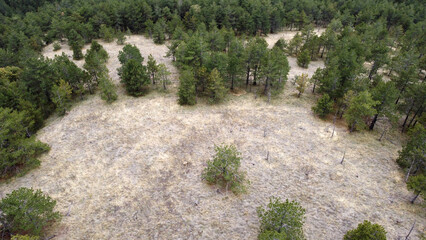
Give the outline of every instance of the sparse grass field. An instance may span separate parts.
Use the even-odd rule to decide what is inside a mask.
[[[173,89],[169,94],[153,92],[139,99],[127,96],[120,89],[119,100],[108,106],[97,94],[75,105],[67,115],[61,118],[51,118],[48,124],[38,134],[38,138],[51,146],[51,151],[41,157],[41,166],[22,177],[0,184],[0,198],[18,187],[39,188],[57,201],[57,209],[65,216],[50,233],[57,239],[256,239],[259,227],[256,208],[267,203],[270,195],[299,201],[306,210],[305,234],[309,240],[327,240],[342,239],[344,233],[366,219],[384,226],[388,233],[388,239],[399,239],[406,236],[415,220],[416,226],[411,239],[419,239],[418,235],[425,231],[425,211],[419,204],[409,204],[412,194],[406,189],[402,174],[395,162],[401,139],[391,136],[381,142],[377,141],[379,132],[359,132],[350,135],[343,124],[337,125],[335,136],[331,138],[332,122],[317,119],[311,111],[314,99],[309,89],[300,99],[295,97],[296,90],[289,80],[284,94],[270,104],[251,93],[235,96],[231,95],[225,104],[214,106],[201,103],[193,107],[180,107]],[[241,170],[246,171],[251,184],[247,194],[239,196],[224,192],[201,181],[201,173],[212,154],[214,144],[234,143],[243,156]],[[138,46],[146,60],[150,53],[160,62],[166,64],[173,73],[172,79],[177,82],[177,71],[164,56],[167,49],[164,45],[157,45],[141,36],[132,36],[127,42]],[[119,65],[117,55],[122,46],[102,43],[111,56],[108,65],[111,77],[118,84],[116,69]],[[307,70],[298,67],[294,58],[289,58],[291,69],[289,79],[303,72],[311,74],[323,63],[314,61]],[[49,45],[43,53],[51,58],[56,52]],[[346,150],[344,164],[339,163]],[[63,46],[61,51],[70,52],[67,46]]]

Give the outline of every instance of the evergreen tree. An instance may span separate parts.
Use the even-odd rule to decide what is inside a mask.
[[[415,176],[410,177],[409,182],[408,180],[407,185],[408,189],[414,191],[416,195],[415,196],[411,201],[411,202],[413,205],[416,199],[417,199],[419,195],[424,196],[426,192],[426,177],[424,174],[420,174]]]
[[[413,127],[409,132],[410,137],[407,143],[403,147],[401,151],[399,151],[399,155],[396,161],[400,167],[406,170],[406,174],[405,181],[408,181],[409,177],[412,173],[416,173],[421,174],[426,170],[426,164],[425,157],[424,153],[426,152],[426,145],[424,144],[426,140],[426,128],[420,124]]]
[[[178,98],[179,96],[178,103],[181,105],[195,105],[196,103],[196,97],[195,80],[193,74],[190,70],[185,70],[181,72],[179,79],[180,85],[178,91]]]
[[[83,58],[82,47],[83,49],[84,44],[84,40],[81,36],[81,35],[77,33],[73,28],[69,33],[68,36],[68,42],[73,52],[73,57],[75,60],[79,60]]]
[[[301,46],[303,42],[303,40],[300,34],[298,32],[292,39],[289,43],[288,47],[287,48],[288,53],[293,56],[297,56],[299,53]]]
[[[207,166],[202,173],[202,178],[210,184],[216,184],[223,188],[227,190],[230,189],[234,194],[244,193],[246,190],[246,186],[248,182],[245,177],[245,173],[238,170],[241,164],[241,153],[239,153],[234,145],[223,145],[221,146],[215,146],[215,154],[212,160],[207,161]]]
[[[100,27],[99,34],[100,32],[100,37],[106,42],[112,42],[114,38],[114,36],[113,29],[112,29],[104,24],[103,23]]]
[[[287,75],[289,71],[289,67],[287,58],[281,50],[277,49],[268,49],[266,54],[265,54],[263,59],[261,60],[263,65],[261,70],[260,75],[264,82],[265,83],[264,94],[268,96],[268,102],[269,102],[272,94],[275,95],[281,92],[284,87],[285,83],[287,79]]]
[[[308,68],[309,64],[311,59],[310,60],[310,55],[308,51],[309,50],[303,50],[297,57],[297,63],[300,67],[307,68]]]
[[[305,216],[305,209],[301,207],[299,203],[295,201],[289,201],[288,199],[284,202],[279,198],[271,197],[266,209],[260,206],[257,210],[258,215],[260,219],[261,226],[260,227],[260,234],[258,235],[258,239],[265,240],[271,239],[290,240],[304,240],[305,238],[303,231],[303,227]]]
[[[116,35],[117,39],[116,43],[119,45],[124,45],[125,41],[126,41],[126,37],[125,33],[121,31],[117,31]]]
[[[324,118],[332,111],[333,107],[333,101],[329,96],[329,95],[325,93],[317,102],[317,103],[312,109],[316,115],[317,114],[320,118]]]
[[[307,74],[302,74],[300,75],[295,77],[296,88],[298,91],[299,92],[297,96],[300,97],[304,92],[307,86],[309,79]]]
[[[359,224],[357,228],[349,231],[344,236],[343,240],[386,240],[386,232],[382,226],[377,224],[373,224],[366,220],[364,222]]]
[[[227,92],[225,86],[224,87],[224,82],[216,68],[214,69],[213,70],[210,74],[208,80],[207,93],[208,91],[209,101],[212,103],[218,103],[222,101],[225,97]]]
[[[64,115],[68,109],[71,103],[71,101],[72,89],[70,85],[62,79],[61,79],[59,83],[59,85],[54,85],[51,92],[52,96],[52,100],[56,107],[57,111],[59,115]]]
[[[148,56],[147,69],[148,73],[152,82],[152,84],[156,85],[156,75],[158,71],[158,66],[156,61],[151,54]]]
[[[41,235],[43,230],[54,221],[59,220],[61,216],[59,212],[55,212],[54,209],[56,201],[51,199],[50,197],[44,194],[39,190],[34,191],[33,189],[24,188],[20,188],[15,190],[0,201],[0,222],[5,230],[13,234],[24,232],[37,236]]]
[[[146,86],[148,86],[150,82],[146,67],[142,65],[142,63],[135,59],[131,59],[126,62],[122,68],[121,78],[121,82],[124,83],[126,90],[128,94],[134,96],[138,96],[142,95],[147,91]]]
[[[92,41],[91,47],[87,52],[85,58],[85,63],[83,66],[84,69],[86,69],[91,77],[87,84],[90,93],[93,94],[95,88],[98,84],[98,80],[102,75],[107,74],[107,69],[105,64],[108,58],[108,54],[107,53],[101,45],[95,41]]]
[[[129,60],[133,59],[140,63],[141,63],[145,60],[144,59],[141,54],[139,49],[134,45],[127,44],[123,47],[123,51],[119,51],[118,57],[120,64],[121,62],[121,67],[117,69],[118,75],[121,77],[123,67]]]
[[[167,85],[170,84],[169,75],[170,77],[171,72],[169,71],[168,70],[165,64],[162,63],[158,65],[158,72],[156,76],[156,77],[163,87],[163,90],[167,90]]]
[[[115,86],[112,81],[108,76],[108,74],[105,74],[101,76],[99,80],[99,84],[101,92],[101,98],[107,102],[107,103],[111,103],[117,100],[117,95]]]
[[[233,90],[237,81],[237,84],[240,76],[240,75],[244,73],[244,47],[241,41],[237,39],[234,39],[231,43],[228,52],[228,57],[227,72],[231,82],[230,86],[231,90]]]
[[[377,84],[372,90],[372,98],[380,104],[375,105],[376,113],[373,119],[370,124],[369,129],[371,130],[373,129],[378,118],[384,116],[393,121],[396,121],[396,110],[395,101],[398,95],[398,93],[393,82],[385,82],[380,80]]]
[[[28,137],[28,128],[31,123],[27,121],[26,111],[19,112],[6,108],[0,108],[0,160],[0,178],[8,177],[19,169],[26,170],[38,166],[40,162],[37,158],[40,154],[49,150],[48,145],[40,142],[34,137]]]
[[[156,21],[158,22],[154,25],[153,32],[153,36],[154,43],[159,44],[163,44],[165,41],[164,28],[161,23],[162,22]]]
[[[366,124],[365,123],[366,118],[370,117],[376,114],[378,112],[373,108],[380,103],[373,100],[371,95],[368,91],[364,91],[354,96],[349,98],[349,106],[344,115],[344,119],[345,118],[350,128],[350,132],[354,131],[354,130],[363,128]]]

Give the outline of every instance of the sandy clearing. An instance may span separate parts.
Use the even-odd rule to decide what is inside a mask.
[[[269,104],[251,94],[233,97],[227,102],[218,106],[199,105],[192,107],[177,106],[175,94],[161,94],[153,92],[147,96],[138,98],[120,95],[119,100],[111,105],[107,105],[96,95],[76,105],[66,116],[50,120],[50,124],[38,132],[38,138],[51,146],[51,151],[43,156],[41,167],[7,183],[0,183],[0,198],[20,186],[40,188],[58,201],[57,209],[65,215],[59,225],[48,234],[58,236],[54,239],[256,239],[258,228],[256,207],[267,202],[269,196],[277,196],[300,201],[307,211],[305,228],[307,239],[341,239],[345,232],[365,219],[382,224],[387,231],[389,239],[397,239],[406,235],[413,222],[418,221],[412,238],[425,231],[424,210],[418,205],[408,204],[412,194],[406,189],[402,175],[394,161],[400,145],[398,138],[382,142],[377,141],[378,133],[363,132],[349,135],[345,127],[337,127],[335,137],[330,138],[332,127],[330,122],[322,121],[313,116],[310,109],[314,99],[308,92],[299,99],[293,96],[296,91],[289,81],[283,95]],[[200,177],[206,161],[213,153],[213,144],[234,143],[243,154],[242,168],[252,183],[247,194],[237,197],[229,193],[222,193],[200,181]],[[146,46],[140,48],[145,58],[150,51],[154,53],[157,60],[166,62],[170,59],[161,59],[166,50],[164,46],[150,45],[150,40],[146,40]],[[309,69],[297,69],[294,58],[288,58],[291,66],[290,77],[305,72],[312,74],[316,67],[323,65],[319,62],[314,62]],[[111,62],[115,55],[111,52],[108,67],[116,67]],[[339,163],[346,148],[346,159],[343,165]],[[110,47],[104,45],[108,52],[122,47]],[[135,37],[135,42],[144,42],[143,37]],[[267,152],[271,153],[269,161],[265,160]],[[54,56],[46,49],[46,56]]]
[[[152,40],[145,37],[141,35],[132,35],[127,37],[126,44],[130,44],[134,45],[139,48],[141,53],[144,58],[144,62],[146,65],[150,53],[158,63],[164,63],[168,69],[171,73],[170,80],[174,83],[176,83],[178,78],[178,72],[176,68],[172,63],[172,59],[165,57],[168,50],[167,45],[159,45],[155,44]],[[109,55],[107,66],[110,72],[109,74],[115,83],[118,84],[120,80],[116,70],[121,66],[118,57],[119,51],[121,51],[124,45],[118,45],[115,41],[108,43],[101,40],[98,40],[103,46]],[[46,46],[43,50],[42,54],[49,58],[53,58],[57,55],[64,53],[72,60],[72,51],[66,43],[61,43],[61,50],[54,52],[53,49],[53,44]],[[81,68],[84,64],[84,59],[83,60],[73,61]],[[84,55],[89,47],[90,49],[90,44],[86,44],[83,49]]]
[[[269,35],[265,37],[265,39],[268,44],[270,48],[281,38],[283,38],[287,43],[299,32],[300,34],[300,31],[285,31],[281,32],[272,34],[267,34]],[[326,28],[315,28],[313,32],[319,36],[322,35],[323,32],[325,32]]]

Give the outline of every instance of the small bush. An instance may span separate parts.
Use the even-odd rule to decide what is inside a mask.
[[[258,215],[260,219],[261,226],[260,227],[260,233],[257,239],[264,240],[274,239],[283,240],[305,240],[303,229],[305,209],[301,207],[299,203],[294,201],[289,201],[287,198],[285,202],[282,202],[280,198],[271,197],[266,209],[260,206],[257,210]]]
[[[56,51],[60,50],[61,49],[61,45],[57,42],[56,41],[53,45],[53,50]]]
[[[4,230],[12,234],[24,233],[36,236],[40,236],[44,228],[51,224],[54,221],[60,219],[60,213],[53,211],[57,201],[51,199],[49,196],[43,194],[42,191],[25,188],[21,188],[7,195],[5,198],[1,200],[0,205],[1,213],[0,218],[4,224]]]
[[[243,193],[246,191],[246,185],[248,182],[245,178],[245,173],[238,171],[241,163],[241,153],[239,153],[234,145],[223,145],[221,146],[215,146],[215,150],[216,154],[214,155],[213,159],[207,162],[208,166],[204,170],[202,174],[202,178],[206,180],[210,184],[216,184],[227,190],[230,189],[234,194]]]
[[[316,115],[317,114],[320,118],[324,118],[332,111],[333,107],[333,102],[331,98],[330,98],[328,94],[324,94],[318,101],[316,105],[312,107],[312,109]]]
[[[117,95],[115,86],[111,80],[108,76],[102,76],[99,80],[99,84],[101,92],[101,99],[105,100],[107,103],[111,103],[117,100]]]
[[[343,240],[386,240],[386,232],[382,226],[377,224],[373,224],[366,220],[364,222],[359,224],[357,228],[349,231],[345,234]]]

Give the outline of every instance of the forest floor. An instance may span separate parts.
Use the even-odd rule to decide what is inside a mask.
[[[307,70],[297,67],[294,58],[289,58],[291,71],[284,93],[269,104],[262,98],[255,98],[255,94],[230,95],[224,104],[212,106],[201,102],[193,107],[178,106],[174,88],[168,93],[151,92],[146,96],[135,98],[124,95],[121,87],[119,99],[109,106],[96,94],[78,103],[63,118],[52,117],[46,127],[39,131],[38,138],[51,146],[51,151],[41,157],[41,166],[22,177],[0,184],[0,198],[18,187],[33,187],[41,190],[57,200],[57,210],[64,215],[61,222],[49,232],[49,236],[56,235],[55,239],[256,239],[259,227],[256,208],[267,203],[270,196],[299,201],[306,210],[305,234],[309,240],[340,240],[347,231],[366,219],[384,226],[389,239],[403,239],[415,221],[416,225],[411,239],[419,239],[419,234],[425,231],[425,211],[419,203],[412,205],[409,201],[414,195],[406,189],[402,173],[394,161],[401,146],[399,135],[390,133],[383,142],[378,141],[380,125],[376,131],[349,134],[345,125],[339,121],[332,139],[331,134],[333,127],[331,121],[323,121],[312,115],[311,107],[316,99],[309,89],[298,99],[290,78],[302,72],[311,74],[323,63],[314,61]],[[201,182],[201,173],[214,152],[214,144],[233,143],[242,153],[242,168],[251,183],[246,194],[237,196]],[[156,45],[142,36],[131,36],[127,42],[137,44],[145,58],[150,52],[160,63],[165,63],[174,74],[173,79],[177,82],[177,71],[168,58],[163,57],[167,49],[164,45]],[[118,52],[122,47],[112,43],[102,43],[111,56],[108,65],[112,79],[117,83]],[[50,57],[55,54],[48,45],[43,54]],[[345,162],[340,163],[345,152]],[[69,55],[69,49],[64,47],[65,52]]]

